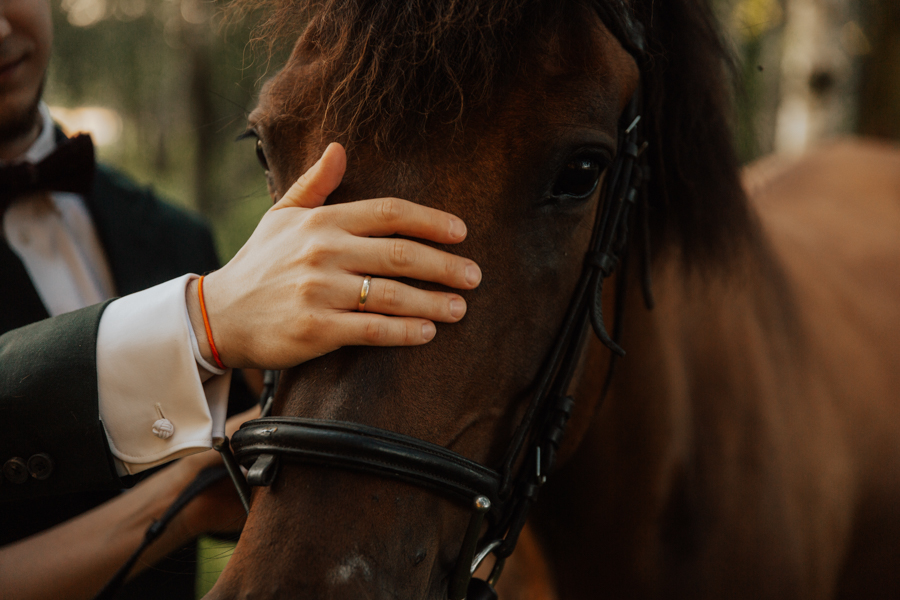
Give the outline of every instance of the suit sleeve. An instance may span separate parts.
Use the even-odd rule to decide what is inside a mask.
[[[99,410],[97,343],[105,303],[21,327],[17,322],[0,339],[0,469],[7,465],[14,479],[19,471],[27,475],[21,484],[13,484],[7,477],[0,477],[0,502],[82,491],[114,490],[135,483],[135,476],[119,475]],[[87,201],[116,281],[117,291],[125,297],[188,272],[203,273],[218,267],[211,231],[200,218],[158,201],[148,190],[139,189],[123,178],[101,167],[95,185],[95,192]],[[229,413],[244,410],[255,402],[237,372],[230,389]],[[28,472],[28,462],[33,456],[32,466],[42,478],[48,469],[50,474],[41,480]],[[155,460],[145,461],[145,468],[159,463]],[[187,430],[176,421],[179,434]],[[164,406],[166,418],[174,417]],[[31,304],[41,306],[36,296]],[[152,422],[141,433],[149,433]],[[155,411],[149,420],[156,421]]]
[[[121,487],[110,455],[104,429],[99,417],[96,353],[96,341],[101,316],[108,303],[89,307],[19,328],[0,336],[0,458],[4,475],[0,484],[0,500],[6,501],[44,495]]]

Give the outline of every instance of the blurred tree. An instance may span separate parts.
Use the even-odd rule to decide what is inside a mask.
[[[738,62],[741,79],[737,96],[736,141],[742,160],[748,161],[773,151],[797,152],[830,137],[855,133],[900,139],[900,2],[894,0],[715,0],[727,37],[731,38]]]
[[[780,97],[775,134],[775,151],[796,154],[827,138],[855,131],[859,64],[861,27],[858,22],[858,3],[853,0],[786,0],[785,21],[781,67]]]
[[[867,24],[868,36],[861,38],[860,43],[869,51],[862,64],[861,81],[861,91],[859,101],[859,131],[864,134],[887,138],[900,139],[900,3],[896,0],[868,0],[862,4]]]
[[[224,29],[217,5],[205,0],[64,0],[54,6],[56,38],[46,96],[49,104],[67,107],[98,105],[115,110],[123,120],[123,133],[116,143],[98,148],[101,159],[125,170],[144,183],[153,186],[175,202],[199,210],[213,221],[223,259],[228,259],[241,246],[270,202],[251,142],[233,144],[234,137],[242,131],[265,67],[252,63],[246,50],[251,26],[240,23]]]
[[[736,142],[739,156],[745,163],[774,149],[775,119],[779,98],[781,49],[784,24],[784,12],[781,0],[718,0],[720,15],[726,37],[731,40],[738,65],[739,80],[736,99]]]

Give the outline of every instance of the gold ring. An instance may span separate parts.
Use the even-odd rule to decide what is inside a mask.
[[[364,278],[359,296],[358,305],[358,312],[365,312],[365,306],[369,292],[370,288],[371,276],[367,275]]]

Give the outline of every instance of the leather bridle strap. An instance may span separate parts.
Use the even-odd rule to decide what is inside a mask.
[[[430,489],[469,505],[476,496],[486,496],[497,511],[502,508],[498,493],[501,478],[498,473],[445,448],[416,438],[356,423],[288,417],[267,417],[246,422],[231,442],[238,461],[250,469],[248,479],[251,485],[270,485],[277,473],[279,459],[307,464],[314,464],[370,473],[400,480]]]

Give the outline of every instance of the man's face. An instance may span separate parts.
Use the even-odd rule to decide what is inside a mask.
[[[36,111],[50,54],[52,39],[51,10],[49,0],[0,0],[0,142],[20,137],[30,132],[35,126],[37,115]]]

